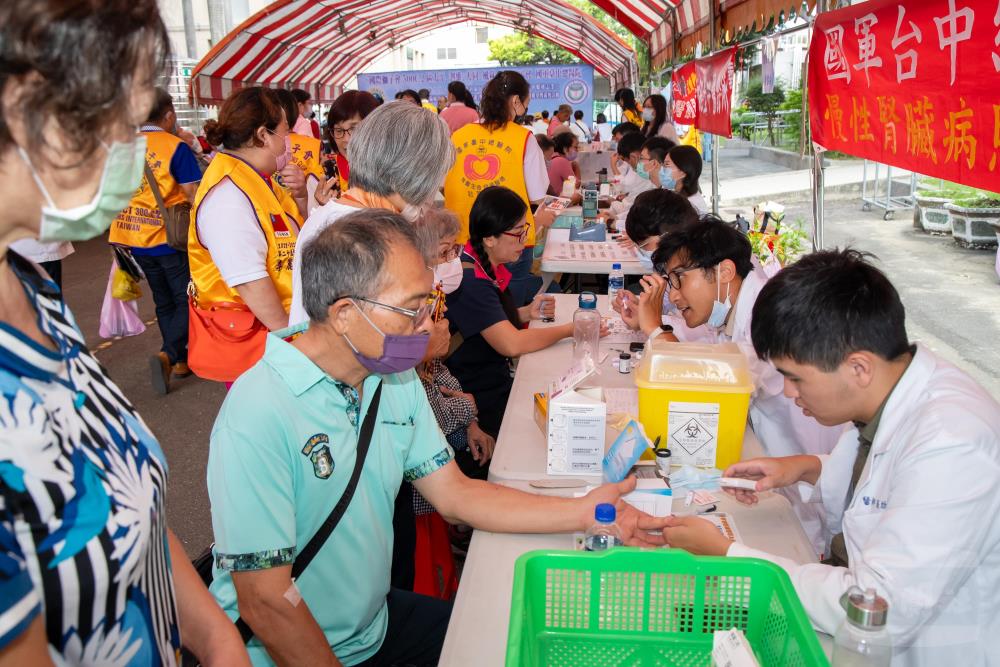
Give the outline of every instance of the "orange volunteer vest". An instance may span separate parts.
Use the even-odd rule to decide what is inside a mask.
[[[256,220],[267,242],[266,268],[286,311],[290,309],[292,294],[292,262],[299,226],[295,218],[285,211],[296,211],[296,206],[287,190],[277,187],[272,190],[265,179],[243,160],[220,151],[214,158],[203,176],[192,211],[192,222],[189,233],[188,248],[191,277],[196,290],[196,302],[202,308],[221,302],[243,303],[236,290],[225,283],[208,250],[202,245],[197,232],[197,217],[201,202],[211,189],[227,177],[243,192],[254,207]],[[202,220],[202,224],[212,224],[212,220]]]
[[[136,248],[153,248],[167,243],[166,230],[152,190],[144,173],[141,183],[128,205],[115,219],[110,229],[109,242]],[[187,200],[183,191],[170,172],[169,167],[178,145],[182,143],[181,139],[165,131],[147,131],[141,133],[146,137],[147,145],[145,158],[154,175],[166,207],[171,207]]]
[[[326,179],[321,163],[321,144],[320,140],[312,137],[294,133],[289,134],[291,149],[291,161],[303,171],[307,177],[314,176],[322,182]]]
[[[530,130],[509,121],[504,127],[491,132],[480,123],[469,124],[461,128],[452,135],[452,142],[456,149],[456,160],[446,178],[444,190],[445,206],[459,217],[461,228],[457,239],[457,243],[467,243],[469,236],[469,213],[478,194],[486,187],[499,185],[509,188],[521,197],[528,206],[527,220],[528,232],[525,246],[535,245],[535,228],[524,176],[524,157]]]

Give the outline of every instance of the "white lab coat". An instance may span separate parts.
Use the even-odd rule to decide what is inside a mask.
[[[783,567],[789,574],[816,629],[833,634],[845,616],[838,600],[851,584],[875,588],[889,603],[888,624],[894,643],[893,667],[975,667],[999,663],[1000,655],[1000,529],[1000,405],[968,376],[920,346],[886,405],[868,459],[849,507],[843,510],[857,449],[857,430],[845,432],[833,453],[825,458],[817,487],[800,483],[802,498],[824,506],[832,531],[843,530],[850,563],[849,568],[797,563],[737,544],[731,548],[728,555],[765,558]]]
[[[823,455],[831,452],[849,424],[833,427],[824,426],[804,414],[794,401],[784,396],[784,378],[771,363],[758,357],[752,343],[751,330],[753,305],[768,279],[759,262],[754,262],[754,268],[744,280],[730,316],[733,320],[731,337],[723,330],[716,333],[716,342],[733,342],[739,346],[748,360],[754,385],[749,412],[749,421],[766,454],[773,457],[807,454]],[[825,525],[824,514],[818,505],[805,503],[794,493],[785,493],[801,523],[817,554],[825,553],[830,534]]]
[[[744,280],[730,317],[734,319],[731,338],[724,330],[716,332],[717,342],[732,342],[738,345],[747,357],[754,383],[754,392],[750,407],[750,420],[767,456],[785,456],[801,454],[827,454],[831,452],[847,426],[825,427],[803,413],[791,400],[783,395],[784,379],[771,362],[761,360],[754,349],[751,337],[752,312],[754,304],[768,279],[757,261],[752,271]]]

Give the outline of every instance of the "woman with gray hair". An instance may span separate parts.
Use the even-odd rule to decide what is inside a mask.
[[[404,101],[395,101],[377,108],[359,125],[348,146],[348,160],[351,165],[348,188],[339,198],[327,202],[311,214],[300,231],[293,256],[293,292],[289,323],[293,325],[306,321],[308,317],[302,305],[300,261],[303,249],[324,229],[342,217],[360,208],[382,208],[398,213],[411,222],[418,220],[424,210],[431,206],[454,160],[454,152],[448,127],[432,112]]]

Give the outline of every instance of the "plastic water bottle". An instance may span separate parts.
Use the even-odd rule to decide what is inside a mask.
[[[624,542],[621,530],[616,523],[616,509],[614,505],[607,503],[601,503],[595,507],[595,523],[586,531],[584,541],[585,551],[604,551],[614,547],[623,546]]]
[[[609,302],[613,303],[615,300],[618,292],[624,288],[624,275],[620,263],[613,263],[611,271],[608,275],[608,292]]]
[[[832,661],[833,667],[889,667],[892,656],[891,638],[886,627],[888,604],[884,598],[879,597],[872,587],[864,591],[853,585],[842,597],[840,601],[846,612],[846,618],[835,634]]]
[[[590,356],[596,366],[599,362],[598,350],[600,337],[601,317],[597,309],[597,296],[592,292],[582,292],[579,297],[579,306],[573,316],[573,357],[574,363],[586,356]]]

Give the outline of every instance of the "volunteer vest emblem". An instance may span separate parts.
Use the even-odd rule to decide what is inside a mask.
[[[328,445],[329,441],[329,437],[325,434],[316,434],[308,439],[302,450],[302,454],[308,457],[312,463],[315,476],[320,479],[326,479],[330,477],[334,471],[335,465]]]
[[[277,214],[270,214],[271,223],[274,230],[274,236],[277,238],[285,238],[290,236],[290,232],[283,215]]]

